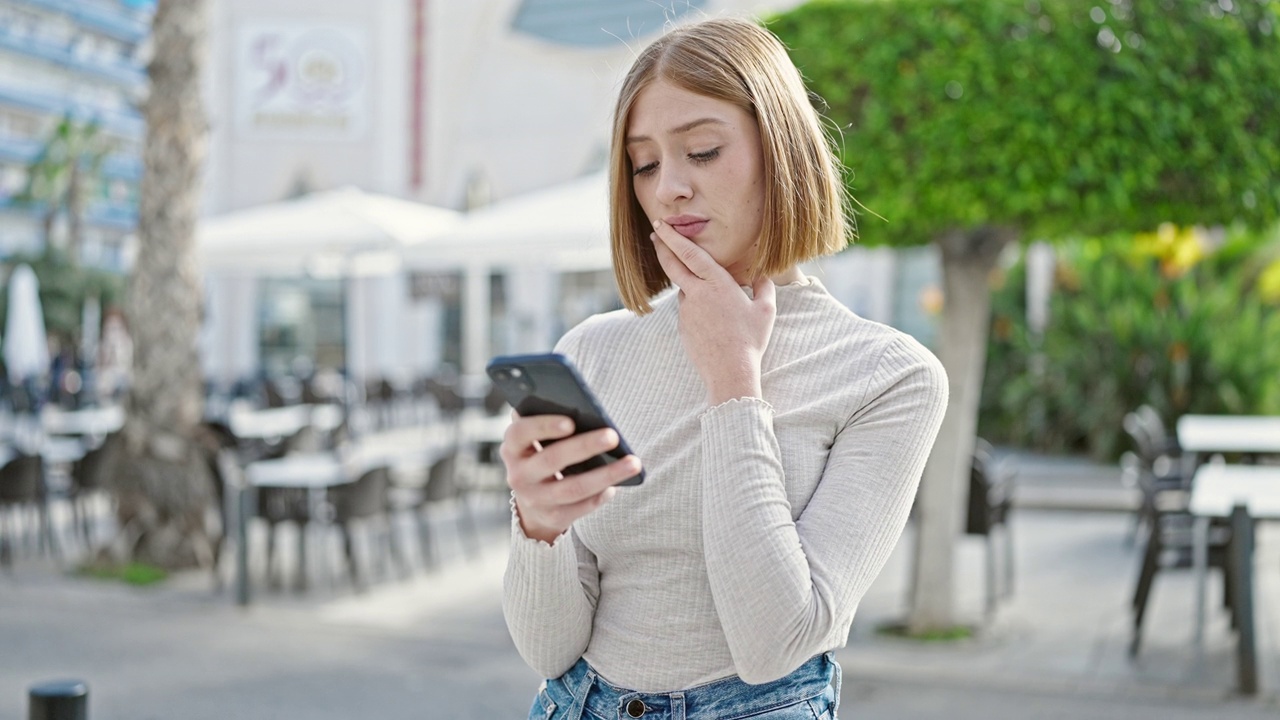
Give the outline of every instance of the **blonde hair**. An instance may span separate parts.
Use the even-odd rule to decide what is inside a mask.
[[[658,78],[691,92],[731,103],[749,112],[759,125],[766,185],[761,238],[750,273],[751,277],[779,274],[797,263],[844,249],[847,241],[847,196],[832,145],[799,75],[780,40],[762,27],[743,19],[717,18],[676,28],[649,45],[636,59],[624,80],[615,109],[610,157],[611,242],[615,277],[624,306],[640,315],[652,311],[649,299],[670,285],[647,238],[653,229],[633,191],[633,168],[625,147],[626,130],[632,108],[642,90]]]

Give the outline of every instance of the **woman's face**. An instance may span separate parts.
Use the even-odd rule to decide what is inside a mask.
[[[641,91],[632,107],[626,129],[626,147],[633,169],[633,191],[649,220],[661,220],[705,250],[743,285],[752,281],[747,275],[762,231],[765,194],[762,145],[756,120],[750,113],[728,102],[700,95],[658,79]]]

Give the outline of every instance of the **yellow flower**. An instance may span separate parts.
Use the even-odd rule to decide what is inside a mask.
[[[1270,303],[1280,304],[1280,258],[1269,264],[1262,272],[1258,279],[1258,291],[1263,300]]]
[[[935,286],[930,286],[925,288],[920,292],[919,301],[921,308],[929,315],[938,315],[944,308],[945,302],[943,293],[941,289]]]
[[[1140,233],[1135,235],[1133,244],[1134,254],[1139,257],[1153,258],[1158,261],[1162,275],[1170,279],[1181,277],[1208,256],[1208,242],[1199,229],[1193,227],[1181,228],[1171,223],[1162,223],[1154,233]]]

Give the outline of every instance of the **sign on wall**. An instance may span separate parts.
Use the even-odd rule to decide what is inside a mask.
[[[355,140],[363,138],[368,128],[367,87],[369,75],[366,34],[363,30],[333,25],[290,23],[257,23],[243,25],[238,31],[235,58],[236,127],[239,134],[248,137],[329,140]]]

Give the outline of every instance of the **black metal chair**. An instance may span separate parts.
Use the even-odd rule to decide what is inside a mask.
[[[38,517],[38,546],[42,552],[47,546],[56,556],[59,552],[53,533],[48,512],[43,460],[40,455],[17,454],[11,457],[0,469],[0,566],[11,567],[14,550],[20,539],[17,529],[19,521],[24,516],[29,516],[34,511]]]
[[[362,578],[354,547],[354,530],[357,523],[367,526],[373,524],[380,525],[376,529],[383,538],[387,552],[394,561],[405,567],[405,560],[396,540],[393,523],[391,522],[389,493],[391,485],[389,469],[383,465],[365,471],[355,482],[330,488],[328,498],[334,512],[334,521],[341,533],[348,571],[354,587],[361,590],[366,584]],[[387,566],[380,554],[375,552],[379,557],[379,571],[385,571]]]
[[[80,530],[85,548],[93,553],[98,547],[94,541],[92,506],[96,496],[110,497],[110,482],[122,449],[123,436],[117,431],[107,435],[101,445],[88,451],[82,458],[73,462],[70,471],[71,482],[68,497],[72,507],[75,524]]]
[[[471,517],[471,507],[467,500],[467,487],[458,474],[458,452],[454,450],[434,461],[426,473],[425,482],[393,488],[393,507],[398,511],[409,511],[416,522],[422,559],[429,566],[438,565],[440,560],[435,534],[431,528],[433,521],[431,507],[451,502],[457,505],[458,519],[458,533],[468,556],[474,557],[479,551],[479,537],[476,532],[475,518]]]
[[[975,444],[970,477],[965,530],[966,534],[986,537],[986,610],[988,614],[995,613],[998,595],[1006,597],[1012,595],[1014,575],[1014,555],[1012,534],[1009,523],[1012,506],[1015,473],[1007,463],[998,462],[993,448],[985,439],[978,438]],[[1001,532],[1004,555],[1004,588],[1002,593],[997,593],[997,580],[995,538],[997,530]]]
[[[1183,474],[1180,449],[1164,429],[1163,423],[1152,407],[1144,405],[1125,416],[1122,423],[1123,430],[1133,443],[1133,450],[1122,458],[1121,465],[1126,477],[1135,481],[1141,495],[1139,504],[1135,511],[1127,543],[1133,545],[1140,533],[1150,528],[1156,515],[1155,503],[1157,496],[1171,497],[1171,493],[1186,493],[1189,489],[1189,481]]]
[[[266,571],[268,586],[275,589],[280,586],[279,575],[282,571],[277,566],[275,546],[279,526],[285,523],[292,523],[297,527],[299,564],[296,587],[300,589],[306,586],[306,553],[305,540],[307,528],[312,519],[308,490],[300,488],[257,487],[256,491],[256,516],[267,524]]]
[[[1135,658],[1140,651],[1144,621],[1156,574],[1163,570],[1190,567],[1194,538],[1193,518],[1187,508],[1189,494],[1179,488],[1155,491],[1152,502],[1152,516],[1148,531],[1131,606],[1132,622],[1129,656]],[[1226,581],[1223,601],[1225,606],[1232,607],[1233,581],[1231,575],[1228,552],[1232,537],[1229,524],[1216,520],[1209,526],[1208,567],[1223,570]]]

